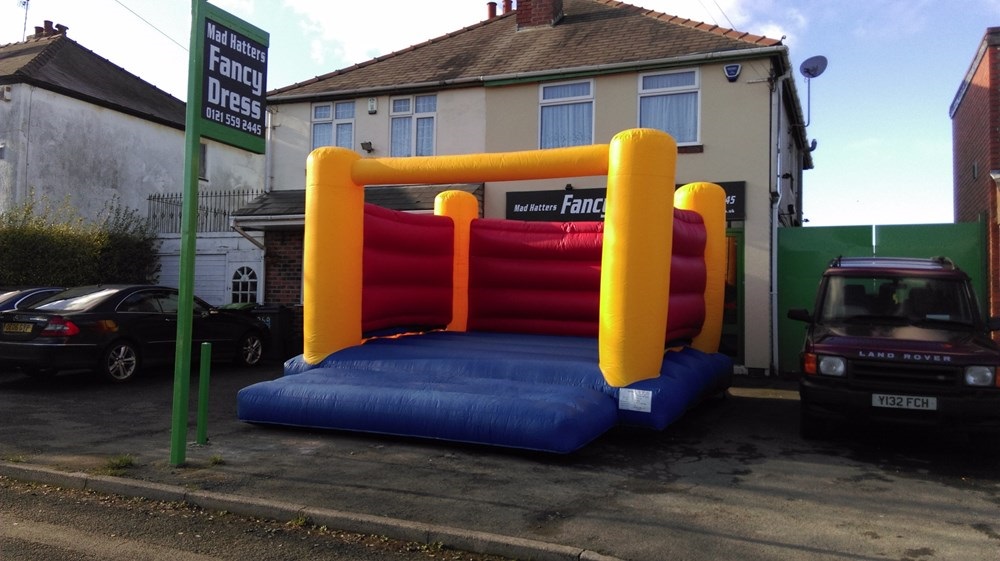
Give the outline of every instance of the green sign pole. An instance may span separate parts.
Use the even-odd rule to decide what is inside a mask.
[[[270,38],[267,33],[201,0],[192,0],[192,20],[190,40],[188,86],[185,131],[185,165],[182,209],[180,275],[178,282],[179,301],[178,305],[172,419],[170,464],[176,467],[185,463],[192,345],[195,258],[197,237],[199,164],[201,136],[206,137],[257,153],[264,153],[267,50]]]
[[[203,0],[192,0],[192,21],[189,54],[189,65],[185,135],[185,165],[182,207],[180,274],[178,285],[179,297],[177,320],[172,418],[170,463],[174,466],[182,465],[185,461],[188,420],[188,406],[190,390],[190,373],[193,313],[193,276],[197,228],[198,171],[200,163],[200,92],[202,88],[202,79],[200,65],[203,42],[203,33],[201,28]]]

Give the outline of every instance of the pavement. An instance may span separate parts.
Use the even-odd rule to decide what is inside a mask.
[[[928,548],[944,559],[994,558],[1000,550],[1000,463],[952,447],[950,441],[929,444],[923,439],[886,450],[877,444],[857,446],[849,442],[807,443],[797,435],[797,391],[788,380],[738,377],[726,397],[705,402],[663,431],[616,428],[583,449],[565,456],[375,435],[250,425],[236,420],[235,394],[241,387],[281,375],[279,363],[253,369],[217,367],[211,377],[206,444],[196,444],[197,377],[192,384],[190,426],[184,464],[171,466],[169,450],[174,373],[155,371],[126,385],[108,385],[83,374],[62,375],[46,382],[0,372],[0,475],[61,486],[168,501],[186,501],[204,508],[282,521],[305,518],[316,525],[521,559],[593,561],[687,559],[916,559]],[[120,475],[107,475],[110,461],[128,454],[135,462]],[[927,533],[938,530],[933,546],[927,545]]]

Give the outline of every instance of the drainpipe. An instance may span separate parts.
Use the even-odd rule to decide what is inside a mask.
[[[778,267],[777,259],[779,212],[782,197],[780,156],[782,139],[783,93],[783,84],[791,75],[787,71],[776,79],[772,90],[771,111],[772,131],[770,160],[769,165],[769,181],[773,182],[773,188],[770,192],[771,209],[770,216],[770,245],[769,249],[770,271],[769,290],[770,328],[769,332],[770,340],[770,375],[778,375],[778,338],[777,329],[779,316],[778,311],[777,289]]]
[[[265,113],[265,151],[264,190],[265,193],[270,193],[273,181],[272,170],[272,134],[273,108],[268,107]]]

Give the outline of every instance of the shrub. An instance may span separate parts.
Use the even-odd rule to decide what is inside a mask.
[[[86,222],[67,202],[55,207],[45,196],[38,200],[31,195],[26,202],[0,215],[0,286],[56,285],[61,286],[116,283],[143,283],[155,281],[159,269],[156,237],[145,221],[135,209],[124,207],[116,201],[106,206],[99,222]]]

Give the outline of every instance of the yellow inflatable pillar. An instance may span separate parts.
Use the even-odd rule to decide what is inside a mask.
[[[685,185],[675,194],[675,207],[695,211],[702,216],[705,225],[707,237],[705,252],[705,260],[707,276],[704,296],[706,309],[705,320],[700,332],[693,340],[692,347],[704,352],[713,353],[718,351],[722,330],[727,270],[726,203],[726,194],[722,187],[713,183],[699,182]]]
[[[312,152],[307,160],[306,181],[306,208],[303,271],[303,359],[310,364],[317,364],[333,352],[361,342],[362,309],[362,272],[364,205],[364,189],[351,180],[352,165],[361,158],[357,153],[343,148],[320,148]]]
[[[452,320],[447,329],[454,331],[466,331],[468,318],[469,259],[471,222],[479,216],[478,201],[474,195],[465,191],[450,190],[439,193],[436,197],[434,211],[436,215],[448,216],[453,220],[454,226],[453,294],[452,311]]]
[[[599,364],[606,380],[611,386],[622,387],[640,380],[657,377],[661,368],[668,314],[670,267],[672,248],[674,185],[677,152],[675,141],[666,133],[650,129],[632,129],[617,134],[610,144],[608,178],[600,293]]]

